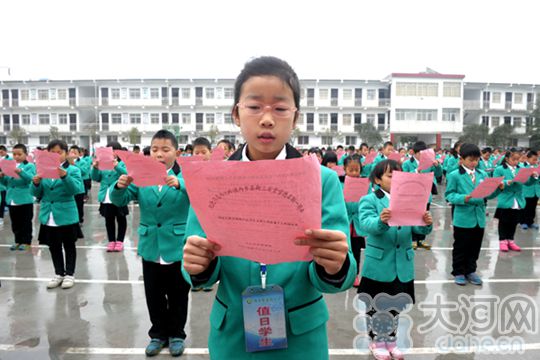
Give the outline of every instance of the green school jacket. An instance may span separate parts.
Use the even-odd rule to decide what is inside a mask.
[[[190,205],[180,167],[176,163],[168,174],[174,175],[179,179],[180,189],[163,186],[160,192],[158,186],[140,187],[132,184],[126,189],[116,189],[116,180],[110,187],[110,199],[113,204],[120,207],[126,205],[133,200],[138,200],[140,209],[140,222],[138,230],[139,238],[137,254],[147,261],[159,261],[160,257],[167,262],[177,262],[182,260],[183,254],[183,242],[188,212]]]
[[[260,285],[260,263],[233,257],[219,257],[213,262],[213,266],[207,270],[203,281],[200,276],[190,277],[184,269],[184,275],[188,282],[197,281],[198,286],[207,287],[219,281],[218,291],[210,315],[209,351],[211,359],[328,359],[328,337],[326,327],[329,315],[322,293],[335,293],[344,291],[351,287],[356,276],[356,262],[349,250],[348,258],[339,274],[343,280],[333,284],[323,279],[321,269],[315,262],[291,262],[267,266],[267,283],[281,286],[284,290],[286,314],[288,349],[251,353],[246,353],[241,298],[242,292],[249,286]],[[349,226],[342,191],[337,174],[333,171],[321,166],[322,188],[322,228],[343,231],[349,239]],[[206,236],[192,209],[190,209],[186,233],[186,237],[193,235]],[[287,144],[287,158],[302,157],[295,149]],[[241,160],[241,149],[231,156],[230,160]]]
[[[36,173],[35,165],[26,161],[17,166],[22,170],[19,174],[19,178],[15,178],[6,176],[0,179],[0,183],[4,185],[7,189],[6,198],[6,203],[10,206],[12,202],[17,205],[33,204],[34,200],[29,187],[32,185],[32,180]]]
[[[465,197],[469,195],[478,185],[488,177],[486,173],[477,169],[475,172],[475,184],[462,166],[460,168],[447,175],[447,185],[445,195],[446,200],[455,206],[453,218],[453,225],[458,227],[467,228],[473,228],[478,226],[485,229],[486,219],[486,212],[484,199],[472,198],[465,204]],[[498,196],[502,190],[498,189],[486,199],[492,199]]]
[[[486,161],[481,158],[480,158],[477,166],[476,169],[478,169],[484,172],[489,176],[491,177],[493,173],[494,169],[491,159]]]
[[[493,177],[498,177],[503,176],[504,178],[503,182],[505,186],[503,190],[498,197],[497,208],[506,209],[511,209],[514,205],[514,199],[516,199],[518,203],[520,210],[524,208],[526,204],[523,192],[524,185],[533,185],[537,180],[531,176],[525,184],[513,181],[511,185],[507,185],[509,180],[513,180],[515,176],[505,162],[503,165],[499,166],[495,169]],[[519,165],[516,168],[516,175],[519,170]]]
[[[450,154],[445,158],[444,165],[444,170],[445,170],[447,174],[449,174],[455,170],[457,170],[459,166],[459,159],[458,157],[451,154]]]
[[[91,163],[87,162],[89,161],[84,159],[86,158],[78,158],[75,162],[75,166],[78,167],[81,172],[81,176],[83,180],[87,180],[90,179]]]
[[[534,182],[534,184],[528,185],[524,185],[523,188],[523,194],[525,198],[527,198],[540,197],[540,179],[536,178]],[[532,166],[528,163],[524,163],[521,167],[525,167],[528,168]],[[538,165],[534,167],[538,168]],[[534,178],[531,177],[531,179],[535,179]],[[539,171],[540,173],[540,168]]]
[[[31,189],[32,194],[36,197],[41,198],[40,206],[39,219],[41,224],[47,224],[51,211],[55,222],[59,226],[69,225],[78,223],[79,219],[77,207],[76,203],[74,199],[74,195],[81,193],[84,188],[79,169],[65,162],[62,166],[67,171],[67,175],[61,179],[42,179],[38,186],[32,184]]]
[[[359,209],[359,218],[360,230],[367,235],[365,254],[365,258],[362,267],[362,276],[374,280],[382,282],[391,282],[397,278],[402,282],[407,282],[414,279],[414,251],[412,247],[412,233],[427,235],[432,231],[432,226],[389,226],[380,220],[380,214],[382,210],[389,207],[389,200],[380,189],[367,195],[360,200]]]
[[[410,159],[405,161],[402,165],[402,168],[404,172],[406,172],[415,173],[417,169],[419,164],[415,159],[416,158],[412,157]],[[436,182],[436,178],[442,176],[442,167],[443,166],[440,165],[436,166],[431,166],[430,168],[420,171],[420,173],[426,173],[433,172],[434,174],[434,178],[433,180],[435,184]]]
[[[100,170],[92,167],[91,173],[91,177],[93,181],[100,182],[100,188],[98,194],[98,202],[102,202],[105,201],[107,191],[112,184],[116,182],[121,175],[127,174],[127,170],[124,163],[120,160],[114,170]]]
[[[361,172],[361,177],[365,177],[366,178],[370,176],[371,171],[373,167],[373,163],[366,165],[364,165],[364,163],[366,159],[366,157],[362,155],[361,158],[362,169]]]

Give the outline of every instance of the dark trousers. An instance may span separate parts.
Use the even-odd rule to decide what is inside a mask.
[[[184,329],[187,318],[188,306],[188,298],[190,286],[184,279],[181,272],[181,262],[176,262],[169,265],[163,265],[153,262],[143,260],[143,273],[145,292],[147,305],[152,325],[148,333],[151,338],[158,338],[166,341],[170,337],[186,338],[186,334]]]
[[[126,216],[118,214],[113,216],[109,216],[105,217],[106,229],[108,237],[109,242],[115,242],[113,241],[123,242],[127,228],[127,223]],[[116,237],[116,222],[118,222],[118,234]]]
[[[474,228],[465,228],[454,226],[454,239],[452,255],[452,276],[463,275],[467,275],[476,271],[477,267],[477,261],[480,253],[484,232],[484,228],[477,226]]]
[[[500,213],[498,217],[499,221],[498,224],[499,240],[514,240],[515,231],[518,224],[521,213],[521,210],[515,209],[497,209]]]
[[[11,226],[15,239],[15,244],[23,244],[30,245],[32,240],[32,230],[33,208],[33,204],[23,204],[25,205],[9,206],[9,210],[11,222]]]
[[[365,246],[365,238],[363,237],[351,237],[351,250],[355,259],[357,264],[356,269],[357,267],[356,273],[358,276],[360,269],[361,249],[366,247]]]
[[[84,221],[84,198],[85,194],[83,193],[82,193],[74,196],[75,201],[77,206],[79,218],[79,223],[81,223],[81,225]]]
[[[426,239],[426,235],[421,234],[417,234],[413,232],[412,235],[412,241],[416,242],[420,242],[421,243]],[[428,203],[426,209],[428,212],[430,209],[430,203]]]
[[[69,240],[63,239],[56,239],[50,242],[49,247],[55,270],[55,274],[62,276],[66,275],[73,276],[75,271],[76,261],[76,252],[75,241],[70,239]],[[65,253],[65,263],[64,260],[64,255],[62,247]]]
[[[535,219],[536,213],[536,209],[538,201],[538,197],[534,196],[536,197],[529,198],[525,198],[526,202],[526,204],[525,208],[522,212],[523,217],[522,218],[521,223],[529,226],[533,224]]]
[[[83,180],[85,191],[84,195],[87,195],[89,190],[91,189],[92,182],[91,179],[85,179],[87,180]]]
[[[0,209],[0,218],[3,219],[4,217],[4,213],[6,205],[6,195],[7,191],[1,191],[0,194],[1,194]]]

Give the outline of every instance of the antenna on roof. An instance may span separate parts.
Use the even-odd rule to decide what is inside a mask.
[[[426,69],[424,73],[429,74],[439,74],[439,72],[435,71],[435,70],[428,67],[426,67]]]

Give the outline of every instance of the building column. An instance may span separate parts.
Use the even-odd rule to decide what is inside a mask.
[[[436,148],[441,148],[442,141],[442,137],[441,133],[437,133],[436,136]]]
[[[394,143],[395,139],[395,135],[394,133],[390,133],[390,142]]]

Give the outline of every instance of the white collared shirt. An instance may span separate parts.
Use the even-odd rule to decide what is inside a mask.
[[[518,199],[514,197],[514,203],[512,207],[512,209],[520,209],[519,204],[517,200]],[[516,174],[516,167],[511,166],[507,164],[508,167],[511,171],[514,177]]]
[[[385,195],[388,199],[390,202],[391,197],[390,193],[387,192],[380,187],[380,189]]]
[[[286,150],[286,146],[284,146],[282,150],[280,152],[275,159],[276,160],[285,160],[287,155]],[[247,143],[244,147],[243,145],[242,153],[242,157],[241,161],[252,161],[248,158],[247,153]]]
[[[473,170],[472,170],[463,165],[462,164],[462,168],[466,171],[468,175],[471,179],[472,180],[476,180],[475,177],[476,176],[474,168]],[[472,182],[475,183],[475,181]]]

